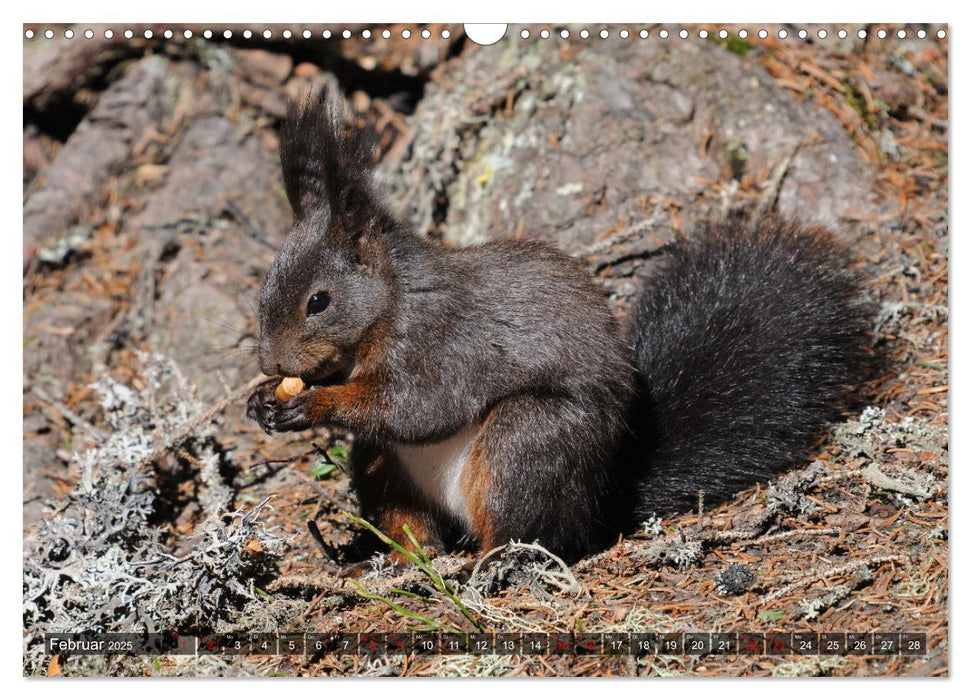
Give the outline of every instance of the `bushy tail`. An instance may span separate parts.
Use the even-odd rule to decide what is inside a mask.
[[[753,483],[798,465],[840,406],[849,385],[860,381],[868,364],[866,346],[868,313],[861,300],[861,277],[849,269],[849,255],[822,230],[801,228],[770,217],[746,221],[729,221],[706,225],[694,236],[677,241],[659,273],[644,287],[631,323],[643,402],[636,422],[649,462],[640,482],[638,518],[697,506],[699,490],[705,492],[705,503],[716,502]]]

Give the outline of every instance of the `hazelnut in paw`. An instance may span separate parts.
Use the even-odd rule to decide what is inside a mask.
[[[285,377],[276,388],[274,393],[277,400],[282,403],[288,401],[302,392],[305,387],[304,382],[298,377]]]
[[[247,416],[256,420],[266,433],[302,430],[312,426],[304,413],[304,408],[311,392],[305,392],[305,383],[298,377],[288,377],[280,381],[272,379],[260,384],[248,400]]]
[[[323,402],[325,389],[318,387],[312,387],[298,394],[276,406],[273,415],[273,430],[278,432],[295,431],[301,431],[323,424],[323,418],[320,407]]]

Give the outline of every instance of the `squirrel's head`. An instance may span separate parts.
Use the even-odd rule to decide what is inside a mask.
[[[260,294],[260,318],[259,364],[266,375],[299,376],[309,383],[349,369],[368,330],[383,316],[391,302],[391,281],[386,258],[387,237],[397,224],[372,191],[371,179],[373,163],[371,141],[360,133],[346,135],[337,104],[315,98],[291,109],[281,132],[281,161],[286,192],[294,214],[294,225],[270,269]]]

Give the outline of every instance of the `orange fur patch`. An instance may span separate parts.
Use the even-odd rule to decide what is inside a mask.
[[[495,537],[495,523],[488,507],[488,498],[492,483],[492,473],[491,466],[488,461],[486,451],[481,442],[477,442],[471,450],[461,476],[461,486],[466,502],[472,524],[472,528],[479,540],[482,551],[487,551],[496,546]]]
[[[355,381],[348,384],[310,389],[312,394],[307,404],[307,414],[313,424],[321,424],[335,418],[341,423],[356,422],[371,415],[375,404],[376,390],[370,382]]]

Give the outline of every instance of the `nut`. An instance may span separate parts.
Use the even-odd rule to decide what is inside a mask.
[[[293,398],[304,390],[304,382],[298,377],[285,377],[277,387],[275,391],[275,395],[278,401],[285,402]]]

